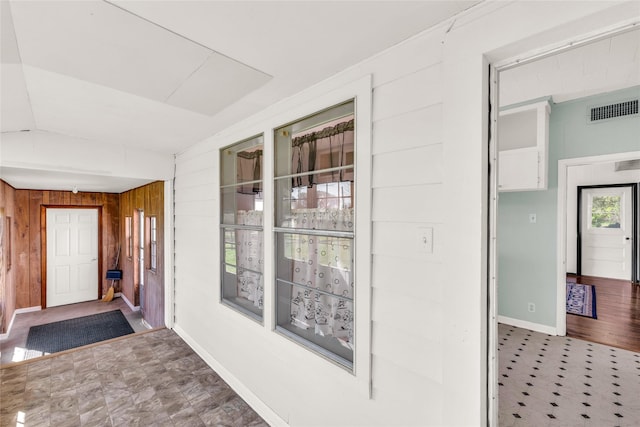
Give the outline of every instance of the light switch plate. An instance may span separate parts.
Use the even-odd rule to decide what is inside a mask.
[[[433,227],[420,227],[417,231],[417,242],[418,252],[425,253],[433,253]]]

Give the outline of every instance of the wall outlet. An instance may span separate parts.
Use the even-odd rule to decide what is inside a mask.
[[[532,213],[533,214],[529,214],[529,222],[532,223],[536,223],[537,219],[536,214]]]
[[[528,312],[532,312],[531,313],[535,312],[536,308],[534,303],[530,302],[528,304]]]

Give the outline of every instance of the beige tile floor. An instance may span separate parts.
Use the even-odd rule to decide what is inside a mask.
[[[6,426],[186,426],[268,426],[173,330],[159,329],[143,333],[139,333],[45,357],[4,365],[0,370],[0,426]],[[47,318],[42,323],[63,319],[50,317],[47,310],[40,315]],[[104,309],[98,305],[93,309]]]

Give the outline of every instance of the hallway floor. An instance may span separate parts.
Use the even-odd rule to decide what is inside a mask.
[[[48,308],[43,310],[17,314],[7,339],[0,340],[0,366],[8,363],[21,361],[34,356],[38,356],[29,351],[25,348],[29,327],[64,320],[120,309],[125,316],[135,332],[148,330],[142,322],[141,312],[137,311],[132,311],[122,298],[115,298],[107,303],[99,300],[67,305]]]
[[[128,335],[105,343],[92,345],[43,358],[30,360],[0,369],[1,393],[0,426],[27,426],[202,426],[267,427],[266,423],[177,335],[169,329],[159,329],[145,333]]]
[[[608,427],[619,426],[640,426],[640,353],[630,351],[568,337],[552,336],[506,325],[500,323],[498,352],[499,362],[499,423],[500,427],[521,426]]]

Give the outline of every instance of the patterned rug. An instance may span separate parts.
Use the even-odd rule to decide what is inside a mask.
[[[121,310],[114,310],[108,312],[40,325],[30,327],[25,348],[29,354],[34,353],[38,355],[53,353],[102,341],[133,333],[134,332]]]
[[[595,288],[593,285],[570,283],[568,281],[566,291],[566,312],[568,313],[597,319],[596,304],[596,297]]]

